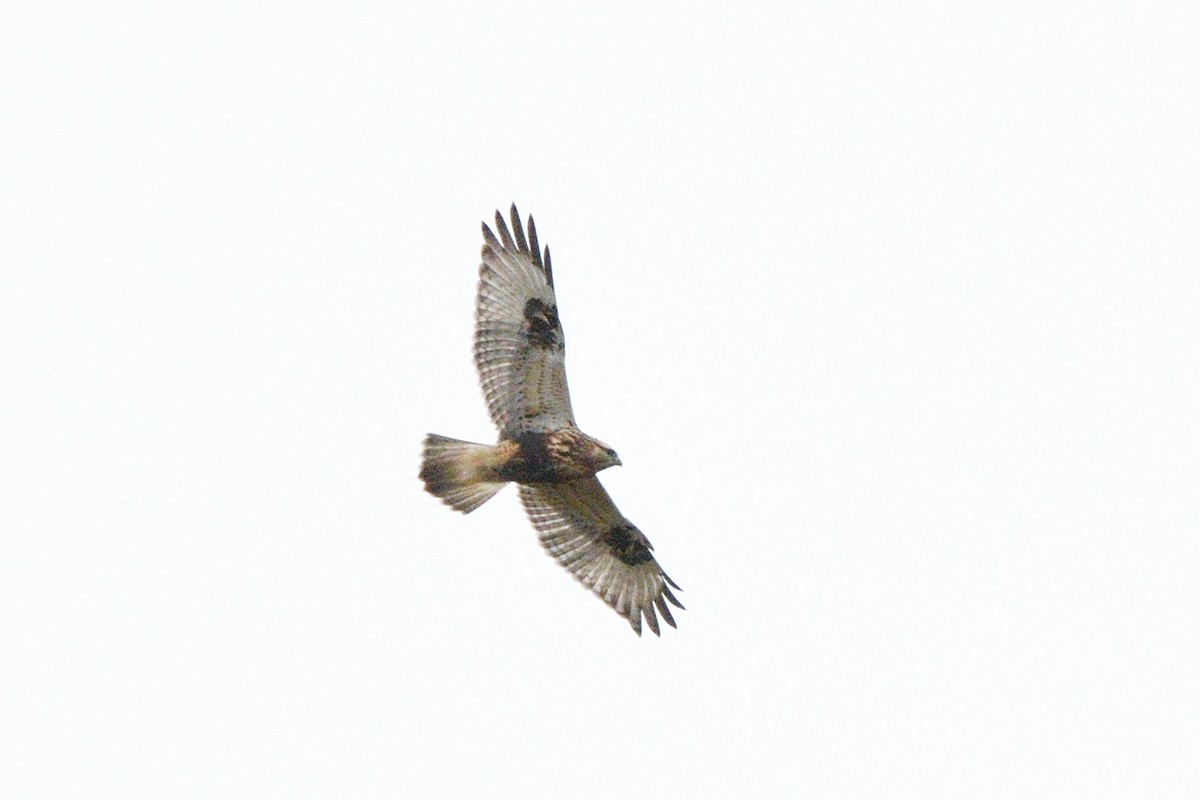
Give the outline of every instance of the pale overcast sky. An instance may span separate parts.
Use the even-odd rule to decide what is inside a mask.
[[[1200,424],[1200,46],[1200,5],[1189,3],[486,4],[6,3],[0,14],[0,533],[0,796],[8,798],[357,798],[436,797],[1189,798],[1200,796]],[[470,353],[480,222],[515,200],[552,248],[576,419],[624,459],[600,478],[683,590],[678,630],[640,637],[543,554],[511,487],[468,517],[424,494],[415,473],[425,432],[493,441]]]

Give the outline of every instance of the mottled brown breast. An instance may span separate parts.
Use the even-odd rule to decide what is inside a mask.
[[[564,429],[550,433],[526,432],[519,435],[512,440],[516,445],[516,449],[500,468],[498,473],[506,480],[528,484],[568,482],[595,474],[596,469],[589,455],[590,447],[588,438],[576,429]]]

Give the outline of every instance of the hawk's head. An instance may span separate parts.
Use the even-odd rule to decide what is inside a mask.
[[[614,449],[600,441],[589,437],[587,457],[596,472],[614,466],[621,466],[622,462]]]

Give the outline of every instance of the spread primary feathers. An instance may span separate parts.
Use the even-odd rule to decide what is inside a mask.
[[[484,222],[482,256],[476,306],[474,357],[489,412],[501,435],[496,445],[476,444],[433,434],[426,436],[420,477],[428,491],[459,512],[470,513],[510,482],[518,482],[520,498],[544,548],[573,576],[625,618],[640,636],[643,617],[656,636],[660,633],[656,609],[670,626],[675,626],[668,604],[683,608],[669,589],[679,589],[655,561],[649,540],[617,510],[595,473],[621,463],[614,449],[578,430],[573,416],[564,367],[565,345],[557,308],[549,250],[540,251],[533,217],[528,218],[528,239],[515,205],[511,206],[512,233],[497,210],[495,234]]]

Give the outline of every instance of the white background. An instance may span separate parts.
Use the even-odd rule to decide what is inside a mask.
[[[0,14],[0,795],[9,798],[609,797],[1060,798],[1200,796],[1200,510],[1200,337],[1197,221],[1200,217],[1200,8],[1193,3],[485,4],[413,11],[406,3],[49,4],[8,1]],[[601,478],[683,589],[678,631],[640,638],[542,553],[511,488],[467,518],[421,492],[417,453],[426,430],[486,442],[493,438],[469,355],[480,222],[515,199],[553,251],[576,415],[584,429],[617,447],[626,465]]]

